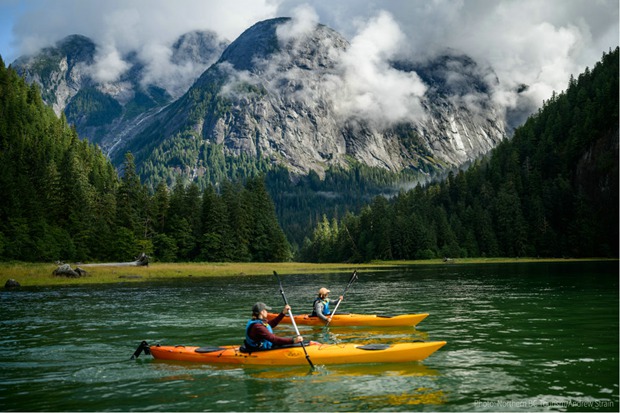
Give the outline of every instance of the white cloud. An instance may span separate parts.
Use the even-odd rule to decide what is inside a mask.
[[[92,77],[98,81],[104,83],[114,82],[119,80],[120,76],[129,68],[129,64],[122,59],[119,53],[115,48],[108,45],[98,52],[95,58],[95,62],[93,66],[89,68]]]
[[[232,40],[257,21],[273,17],[276,11],[276,3],[270,0],[238,0],[231,2],[224,0],[181,0],[174,2],[163,0],[108,0],[101,2],[82,0],[39,0],[31,4],[31,9],[26,11],[16,23],[13,30],[22,54],[31,54],[71,34],[81,34],[91,38],[98,45],[95,66],[90,69],[96,79],[108,82],[116,81],[129,66],[122,59],[129,53],[135,53],[145,66],[145,82],[152,82],[168,89],[175,96],[206,68],[184,62],[180,65],[170,61],[172,44],[183,34],[195,30],[212,30],[224,38]]]
[[[496,73],[499,83],[490,80],[496,101],[509,107],[524,106],[534,110],[555,91],[560,92],[566,88],[571,74],[578,76],[587,66],[592,67],[601,57],[602,53],[619,45],[619,5],[617,0],[432,0],[426,1],[370,0],[362,2],[355,0],[317,0],[310,2],[317,12],[320,22],[336,29],[352,40],[357,34],[360,22],[367,22],[381,11],[389,11],[407,39],[402,43],[400,52],[419,60],[451,48],[464,52],[483,66],[491,66]],[[279,14],[285,14],[304,0],[288,0],[280,3]],[[519,96],[514,92],[523,83],[530,87]]]
[[[315,11],[311,6],[304,4],[294,9],[292,17],[290,21],[277,27],[276,34],[280,43],[285,44],[294,41],[301,41],[309,34],[313,32],[319,22],[318,21],[318,16]]]
[[[404,35],[391,15],[382,11],[378,16],[370,20],[352,40],[350,47],[342,57],[341,63],[343,71],[343,87],[334,91],[338,97],[335,103],[337,111],[345,118],[353,117],[367,120],[380,127],[384,127],[397,122],[419,120],[425,115],[420,102],[427,88],[414,72],[402,72],[391,67],[389,61],[399,50],[404,40]]]

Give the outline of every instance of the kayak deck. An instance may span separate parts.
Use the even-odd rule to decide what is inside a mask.
[[[391,363],[397,363],[423,360],[445,345],[445,341],[429,342],[400,343],[388,345],[362,345],[350,343],[342,344],[323,344],[316,342],[310,342],[305,347],[308,355],[314,364],[324,364]],[[302,365],[308,362],[301,346],[285,347],[266,351],[242,352],[239,346],[204,347],[188,346],[157,346],[150,346],[150,353],[156,359],[195,362],[213,364],[282,365]]]
[[[392,316],[371,315],[347,313],[336,314],[332,318],[329,326],[367,326],[378,327],[415,326],[429,315],[428,313],[412,314],[408,314]],[[322,326],[326,324],[318,317],[307,314],[293,316],[297,325],[303,325]],[[291,324],[290,316],[286,315],[281,322]],[[278,314],[272,313],[268,313],[268,321],[278,316]]]

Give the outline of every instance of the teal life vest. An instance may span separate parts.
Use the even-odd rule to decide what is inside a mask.
[[[317,302],[322,302],[323,304],[323,309],[322,313],[326,316],[331,314],[330,310],[329,309],[329,299],[325,298],[325,299],[318,297],[314,300],[313,305],[313,311],[311,315],[312,316],[317,316],[316,311],[316,306]]]
[[[255,319],[248,321],[246,328],[246,332],[245,345],[251,349],[255,349],[253,350],[259,349],[263,350],[272,349],[273,343],[267,340],[256,341],[250,338],[249,333],[251,327],[255,324],[262,323],[268,330],[272,335],[273,333],[272,327],[265,320]]]

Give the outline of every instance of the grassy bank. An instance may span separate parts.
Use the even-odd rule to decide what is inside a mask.
[[[148,266],[140,267],[106,266],[89,267],[85,264],[81,267],[88,272],[85,276],[78,278],[69,278],[62,276],[55,276],[51,273],[58,267],[54,264],[38,263],[0,263],[0,287],[4,287],[7,280],[14,279],[19,282],[21,286],[39,286],[68,285],[155,281],[192,277],[209,277],[239,275],[271,275],[274,270],[281,274],[312,274],[328,272],[344,272],[349,273],[355,269],[359,271],[388,269],[398,266],[427,265],[439,265],[528,262],[579,261],[583,260],[551,259],[494,259],[473,258],[471,259],[456,259],[445,262],[441,259],[413,261],[383,261],[364,264],[340,264],[336,263],[322,264],[288,262],[284,263],[152,263]]]

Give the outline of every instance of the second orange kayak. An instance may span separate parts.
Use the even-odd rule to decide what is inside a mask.
[[[429,314],[425,313],[415,314],[408,314],[392,316],[371,315],[347,313],[336,314],[333,317],[329,325],[332,326],[361,326],[384,327],[409,326],[414,326],[426,318]],[[293,316],[297,325],[323,326],[325,323],[318,317],[307,314]],[[290,316],[285,316],[281,323],[291,323]],[[269,313],[268,320],[275,318],[279,314]]]

